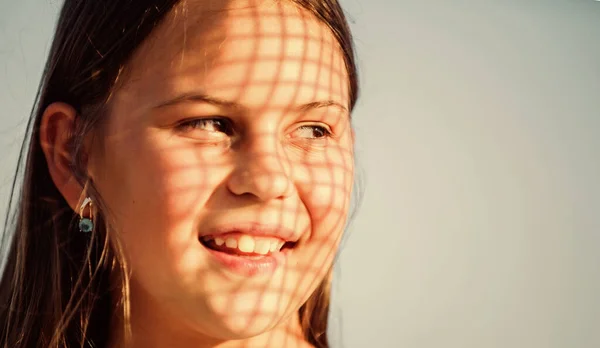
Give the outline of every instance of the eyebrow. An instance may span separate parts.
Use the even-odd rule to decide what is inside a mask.
[[[310,110],[329,107],[335,107],[347,113],[348,111],[347,107],[346,107],[339,103],[333,100],[327,100],[323,101],[317,101],[304,104],[298,107],[294,108],[296,111],[303,112],[312,111]]]
[[[183,103],[192,102],[206,103],[212,105],[224,108],[236,110],[245,110],[246,108],[242,105],[235,102],[222,99],[205,94],[199,93],[186,93],[161,103],[153,108],[161,108]],[[344,106],[340,103],[333,100],[325,100],[321,101],[315,101],[300,105],[292,108],[293,111],[300,112],[306,112],[321,108],[334,107],[338,108],[344,112],[348,113],[348,108]]]

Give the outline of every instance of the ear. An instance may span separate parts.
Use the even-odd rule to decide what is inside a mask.
[[[42,116],[40,128],[40,143],[47,162],[49,173],[52,180],[57,188],[71,208],[77,212],[81,194],[83,189],[76,179],[71,169],[71,164],[73,160],[69,145],[71,136],[75,129],[75,121],[77,113],[73,107],[64,103],[53,103],[47,107]]]

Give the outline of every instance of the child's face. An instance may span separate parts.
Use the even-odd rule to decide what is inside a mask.
[[[208,1],[188,1],[186,6],[176,9],[134,56],[122,78],[122,87],[113,95],[111,113],[103,127],[101,144],[91,156],[91,175],[108,207],[131,270],[132,319],[148,329],[158,325],[164,330],[188,328],[217,338],[241,338],[262,333],[289,320],[321,281],[331,265],[346,222],[353,179],[353,138],[347,109],[349,102],[348,77],[341,51],[330,29],[306,11],[284,2],[235,3],[235,9],[209,8]],[[277,251],[282,241],[296,241],[295,246]],[[254,250],[255,256],[240,256],[241,252]],[[244,235],[253,233],[264,234],[267,239]]]

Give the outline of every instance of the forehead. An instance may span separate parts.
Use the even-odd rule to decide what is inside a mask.
[[[344,105],[348,105],[348,77],[341,49],[329,28],[306,10],[286,1],[226,1],[193,0],[185,1],[176,7],[136,53],[131,62],[128,75],[127,90],[143,103],[150,103],[188,93],[203,92],[250,107],[284,108],[317,100],[334,100]]]

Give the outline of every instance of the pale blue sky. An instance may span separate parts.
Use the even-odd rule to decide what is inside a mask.
[[[345,347],[409,347],[414,348],[453,347],[600,348],[600,251],[600,3],[593,0],[508,0],[502,1],[344,0],[355,34],[362,80],[362,95],[354,115],[358,137],[358,158],[365,174],[366,188],[364,200],[341,255],[335,289],[334,331],[341,331]],[[22,131],[36,91],[59,5],[58,0],[0,0],[0,103],[3,113],[0,119],[0,209],[3,213]]]

